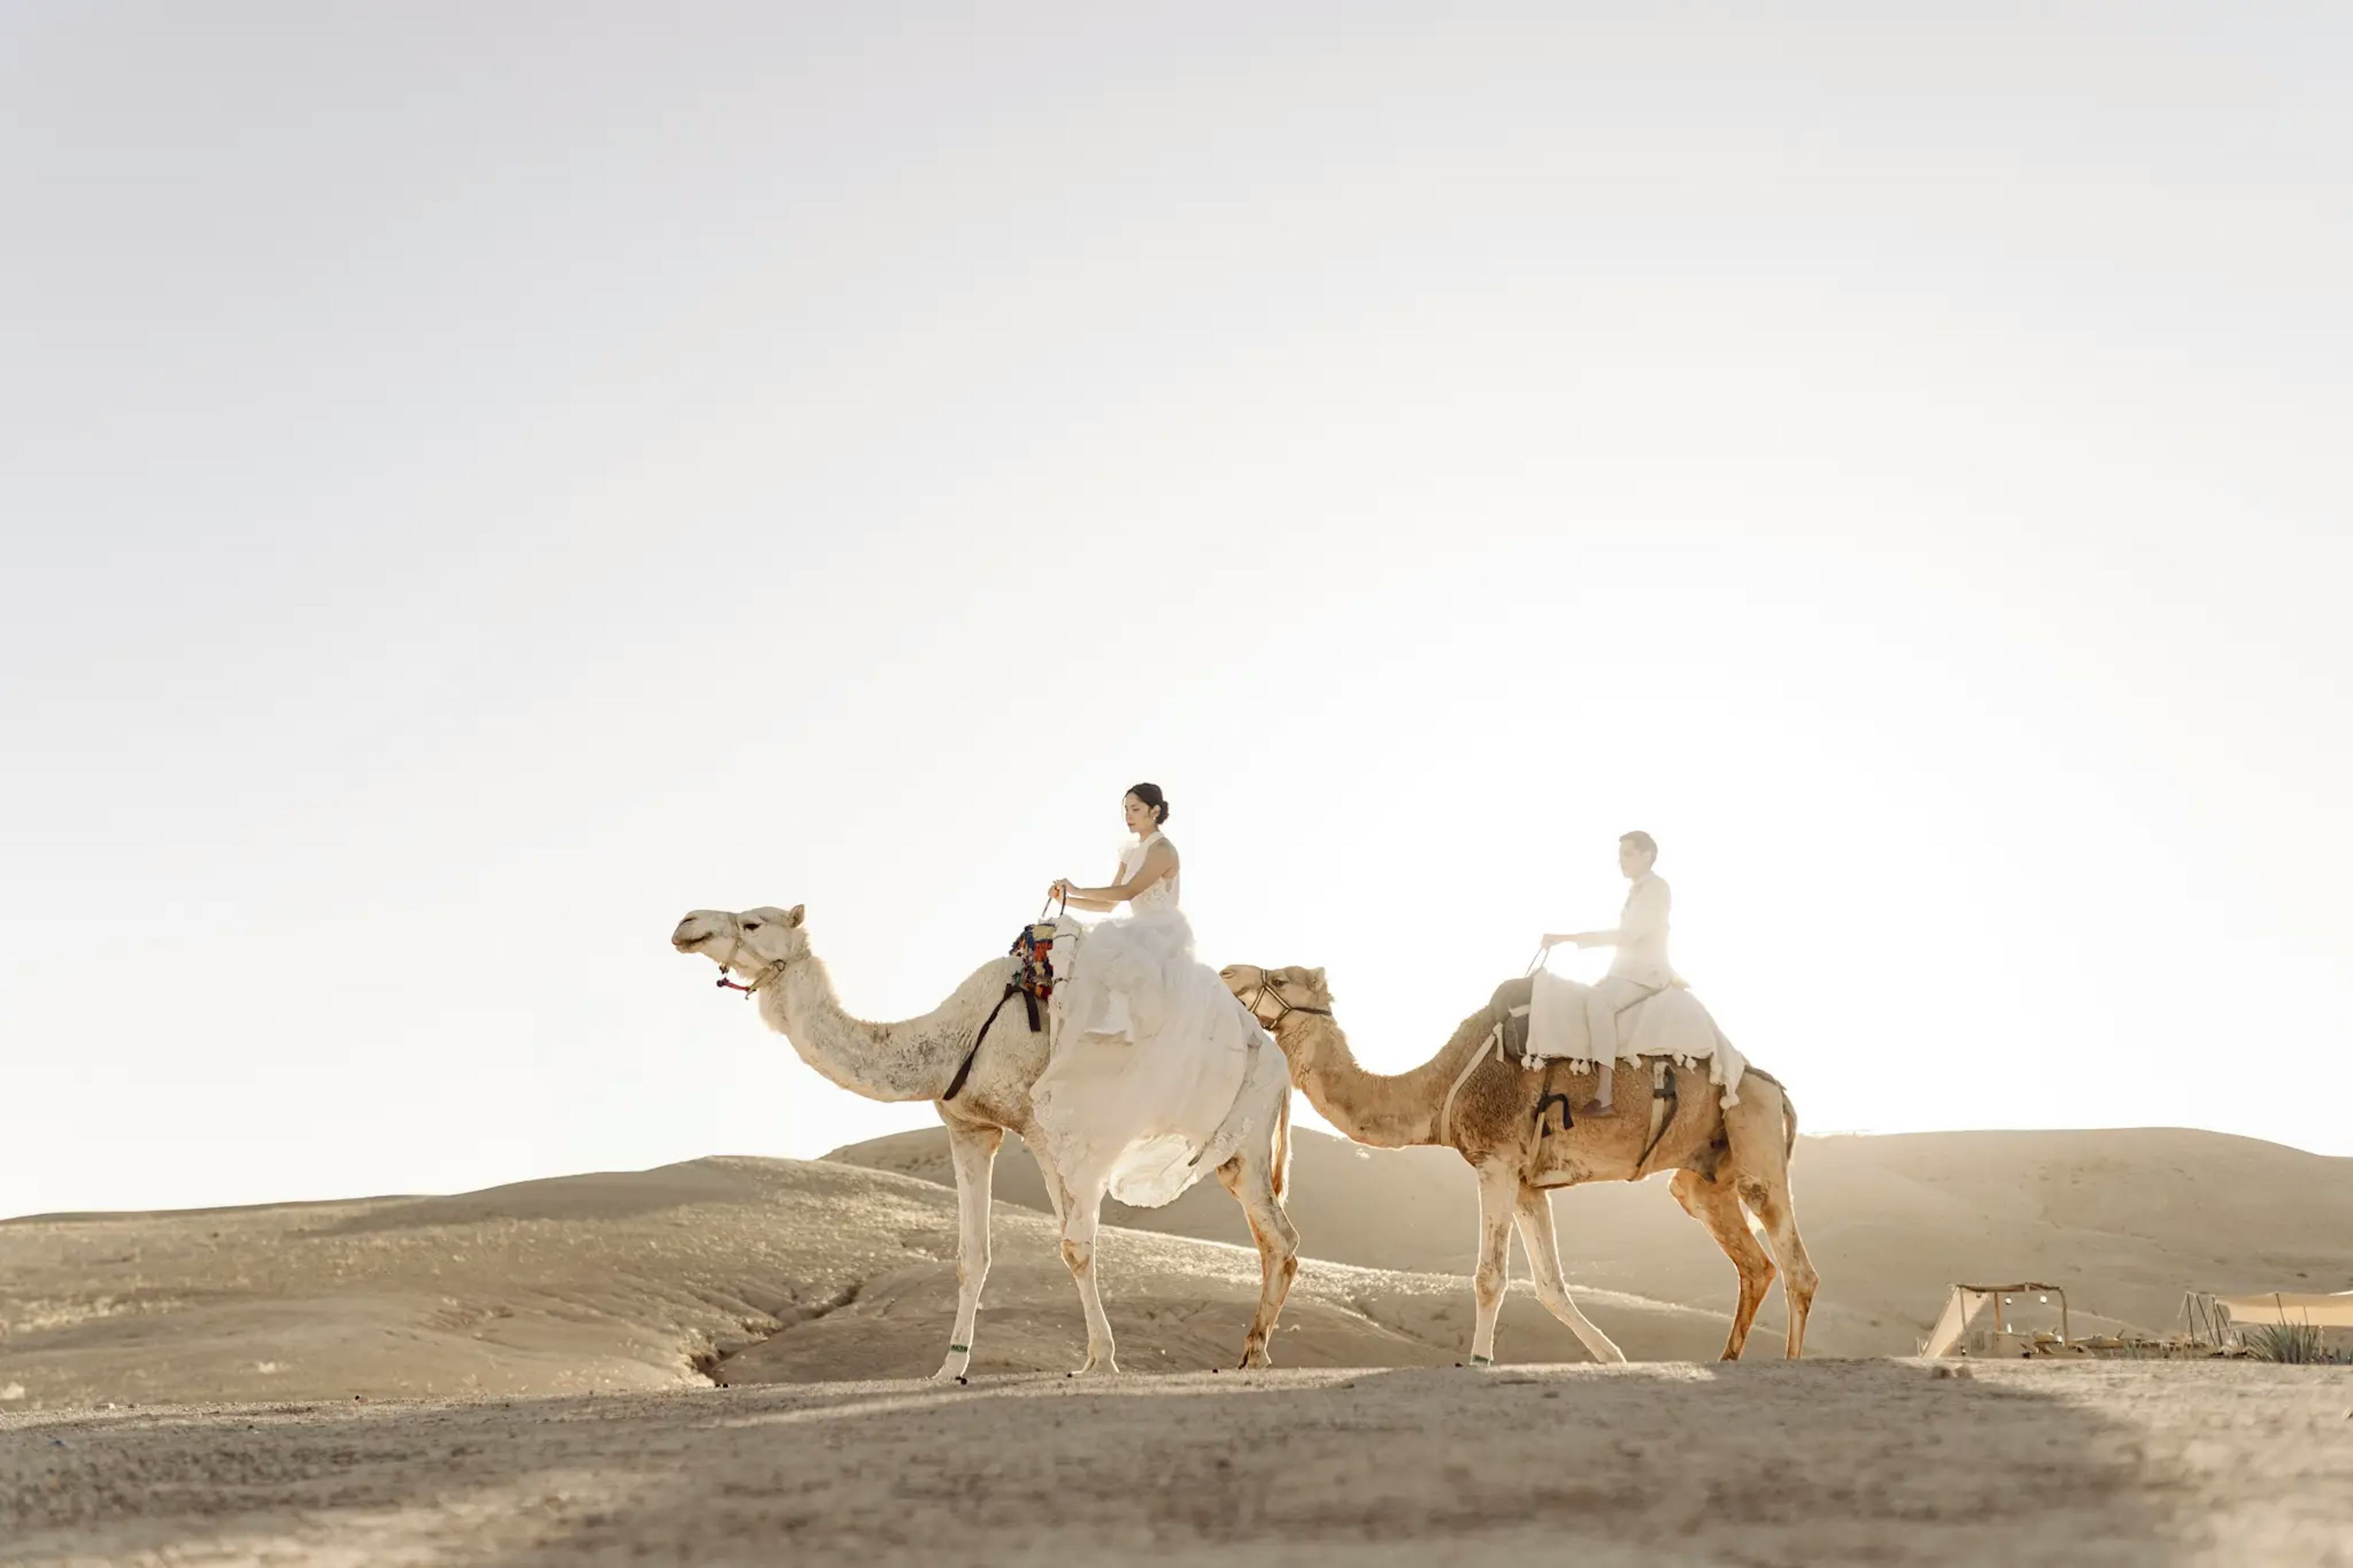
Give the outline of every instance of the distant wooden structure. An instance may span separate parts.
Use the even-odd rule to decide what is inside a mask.
[[[2301,1326],[2314,1330],[2322,1347],[2337,1353],[2353,1352],[2353,1291],[2333,1294],[2275,1291],[2246,1295],[2204,1297],[2208,1321],[2220,1320],[2213,1343],[2243,1342],[2242,1329],[2259,1326]]]
[[[2180,1315],[2183,1334],[2189,1344],[2221,1348],[2229,1344],[2230,1315],[2212,1292],[2185,1291]]]
[[[2068,1348],[2072,1343],[2066,1296],[2063,1288],[2044,1283],[2026,1282],[2008,1285],[1954,1284],[1943,1314],[1923,1344],[1921,1354],[1932,1358],[1948,1356],[2029,1356]],[[2023,1326],[2018,1320],[2021,1309],[2047,1307],[2056,1300],[2058,1331]],[[2047,1313],[2027,1311],[2025,1317],[2047,1317]]]

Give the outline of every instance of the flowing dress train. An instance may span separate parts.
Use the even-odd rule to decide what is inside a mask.
[[[1177,877],[1172,874],[1130,900],[1131,913],[1087,926],[1058,1001],[1060,1015],[1049,1067],[1031,1089],[1036,1127],[1048,1156],[1082,1205],[1106,1191],[1124,1204],[1149,1208],[1165,1205],[1228,1158],[1252,1134],[1267,1135],[1258,1106],[1268,1072],[1281,1072],[1280,1051],[1213,970],[1195,957],[1190,926],[1179,907]],[[1122,853],[1121,879],[1135,875],[1157,832]]]

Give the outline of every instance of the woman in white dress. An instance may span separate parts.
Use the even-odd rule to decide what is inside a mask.
[[[1086,1205],[1106,1191],[1127,1205],[1158,1207],[1221,1163],[1251,1134],[1267,1135],[1240,1107],[1251,1074],[1280,1070],[1276,1047],[1214,971],[1194,956],[1191,929],[1179,907],[1179,856],[1160,828],[1170,813],[1164,791],[1148,782],[1127,791],[1123,806],[1133,835],[1111,885],[1088,889],[1059,879],[1050,890],[1077,910],[1127,912],[1087,929],[1058,1001],[1062,1014],[1050,1064],[1032,1089],[1033,1110],[1050,1157],[1074,1195]]]

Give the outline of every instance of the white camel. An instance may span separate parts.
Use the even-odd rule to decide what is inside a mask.
[[[1088,1328],[1088,1353],[1081,1372],[1116,1372],[1113,1332],[1099,1297],[1092,1252],[1103,1192],[1072,1193],[1033,1133],[1030,1089],[1050,1059],[1050,1026],[1032,1032],[1022,999],[1005,1000],[1019,964],[1010,956],[982,965],[930,1015],[899,1023],[871,1024],[847,1015],[822,963],[811,953],[802,907],[691,911],[670,937],[675,950],[709,957],[756,995],[760,1016],[819,1074],[855,1093],[881,1101],[933,1100],[947,1131],[959,1202],[958,1308],[947,1355],[934,1377],[961,1380],[968,1367],[979,1301],[990,1258],[989,1229],[993,1165],[1005,1131],[1023,1136],[1035,1154],[1062,1230],[1061,1255],[1078,1288]],[[1298,1236],[1282,1203],[1288,1168],[1289,1084],[1278,1060],[1249,1074],[1239,1115],[1247,1117],[1251,1135],[1214,1173],[1241,1205],[1262,1261],[1261,1294],[1245,1341],[1242,1368],[1269,1367],[1268,1344],[1297,1268]],[[984,1022],[1004,1003],[983,1039]],[[1056,959],[1063,958],[1067,936],[1056,944]]]

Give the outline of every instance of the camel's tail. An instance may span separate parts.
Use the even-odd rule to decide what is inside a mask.
[[[1744,1079],[1760,1079],[1773,1085],[1782,1097],[1785,1126],[1785,1161],[1793,1155],[1798,1131],[1798,1119],[1793,1100],[1786,1086],[1770,1073],[1751,1066],[1745,1071]]]

